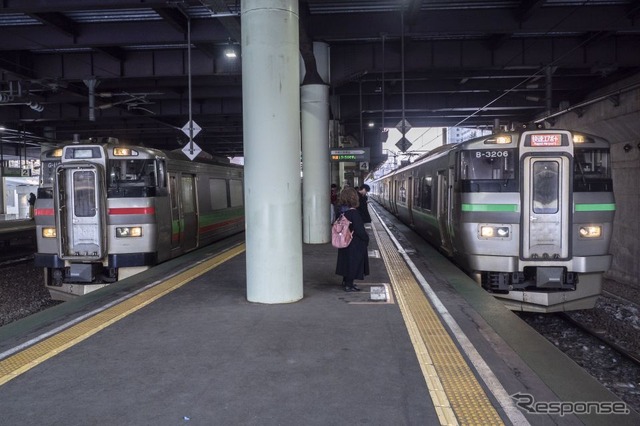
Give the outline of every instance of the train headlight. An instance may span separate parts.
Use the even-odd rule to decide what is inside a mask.
[[[484,141],[485,144],[510,144],[512,141],[511,135],[496,135],[489,138]]]
[[[581,238],[600,238],[602,234],[602,227],[598,225],[589,225],[587,226],[580,226],[579,229],[579,233]]]
[[[45,238],[56,238],[57,234],[56,229],[54,228],[43,228],[42,231],[42,237]]]
[[[116,236],[117,238],[140,237],[142,236],[142,227],[117,227],[116,230]]]
[[[113,150],[113,155],[116,156],[138,156],[138,151],[129,148],[121,147],[115,147]]]
[[[498,225],[480,224],[479,227],[478,237],[482,239],[510,239],[510,226],[502,225]]]
[[[480,231],[481,238],[482,237],[486,238],[490,238],[494,237],[495,233],[495,228],[491,226],[481,226]]]

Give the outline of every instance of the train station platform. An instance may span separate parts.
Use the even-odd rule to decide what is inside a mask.
[[[304,245],[304,298],[297,303],[274,305],[253,304],[246,301],[243,235],[189,254],[95,292],[0,328],[0,418],[3,424],[38,425],[346,425],[525,424],[540,425],[565,424],[640,425],[640,417],[553,346],[392,217],[377,208],[370,230],[370,276],[360,283],[361,293],[346,293],[340,286],[341,278],[335,275],[336,250],[329,245]]]

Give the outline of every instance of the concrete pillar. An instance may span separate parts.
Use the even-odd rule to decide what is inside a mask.
[[[303,295],[302,234],[300,168],[300,114],[298,0],[242,0],[242,68],[245,171],[245,197],[247,298],[250,302],[269,303],[285,303],[300,300]]]
[[[328,84],[330,83],[330,48],[328,44],[324,42],[313,42],[313,49],[314,55],[316,59],[317,69],[320,76],[325,83]]]
[[[328,86],[323,84],[309,84],[301,87],[301,111],[303,178],[303,243],[321,244],[330,242],[330,185],[329,120]]]

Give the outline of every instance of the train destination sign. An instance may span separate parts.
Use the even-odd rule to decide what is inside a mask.
[[[356,148],[354,149],[332,149],[330,153],[330,160],[334,162],[370,162],[370,148]]]
[[[531,147],[554,146],[561,146],[561,134],[532,134],[531,137]]]

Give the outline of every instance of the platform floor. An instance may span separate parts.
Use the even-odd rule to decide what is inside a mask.
[[[371,273],[361,285],[361,293],[345,293],[340,286],[340,277],[334,275],[336,252],[329,244],[304,246],[304,299],[292,304],[268,305],[248,303],[245,294],[245,259],[241,236],[188,255],[121,282],[0,329],[0,425],[344,425],[529,424],[540,425],[565,424],[640,425],[639,415],[548,414],[558,403],[598,401],[621,404],[618,399],[484,291],[431,248],[383,211],[370,228]],[[515,405],[516,398],[523,402],[530,394],[541,413],[529,413]],[[388,301],[371,301],[371,288],[377,297],[379,288],[391,288]],[[421,287],[425,285],[432,301],[428,302]],[[577,406],[564,404],[566,410]]]

